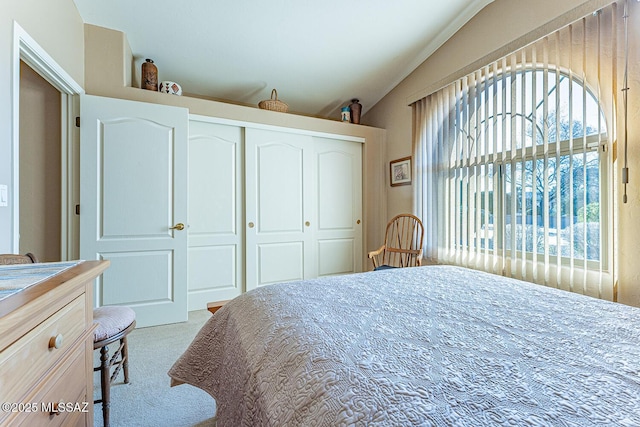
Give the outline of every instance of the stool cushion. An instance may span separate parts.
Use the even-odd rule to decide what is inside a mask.
[[[117,334],[127,328],[135,319],[135,313],[130,307],[114,306],[103,306],[93,310],[93,323],[98,325],[94,332],[94,342],[101,341]]]

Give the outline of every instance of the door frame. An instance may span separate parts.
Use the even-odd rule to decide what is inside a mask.
[[[12,121],[11,125],[12,143],[12,188],[10,194],[12,230],[12,253],[19,253],[19,146],[20,137],[19,133],[20,123],[19,105],[20,93],[20,61],[22,60],[61,93],[61,157],[62,161],[61,192],[61,255],[63,259],[74,259],[78,253],[77,232],[78,222],[74,217],[70,204],[74,199],[74,190],[77,171],[74,171],[74,152],[73,147],[79,145],[73,143],[78,137],[78,133],[74,131],[75,124],[73,122],[78,110],[77,95],[84,94],[84,89],[32,38],[17,22],[13,20],[13,30],[12,69],[11,79],[12,89]]]

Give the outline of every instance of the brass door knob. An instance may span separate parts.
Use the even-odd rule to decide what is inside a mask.
[[[306,227],[309,227],[310,226],[310,222],[308,221],[306,221],[305,224]]]
[[[177,223],[175,226],[171,227],[170,228],[170,229],[179,230],[184,230],[185,227],[183,223]]]
[[[249,228],[254,228],[254,224],[253,222],[249,222],[248,225]]]

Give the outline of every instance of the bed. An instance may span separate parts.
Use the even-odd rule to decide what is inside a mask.
[[[640,426],[640,309],[455,266],[428,266],[372,272],[271,285],[241,295],[218,310],[199,332],[194,341],[168,372],[173,385],[188,383],[206,391],[216,399],[218,426],[492,426],[496,425],[525,426]]]

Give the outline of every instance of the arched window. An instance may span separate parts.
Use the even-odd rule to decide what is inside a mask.
[[[616,100],[619,96],[618,27],[620,17],[615,3],[555,31],[470,72],[461,69],[460,77],[412,104],[413,119],[414,213],[423,219],[425,227],[425,256],[434,261],[466,266],[607,299],[615,299],[615,228],[613,224],[613,145],[615,134]]]
[[[449,113],[449,145],[449,180],[456,183],[451,190],[456,192],[457,208],[449,230],[454,233],[452,244],[465,251],[502,251],[507,256],[523,259],[546,256],[559,262],[570,259],[579,264],[585,261],[606,262],[606,241],[603,237],[606,211],[607,193],[602,181],[606,175],[607,162],[603,161],[607,143],[606,121],[596,98],[575,76],[552,69],[537,70],[530,68],[496,75],[481,81],[468,80],[458,88],[456,105]]]

